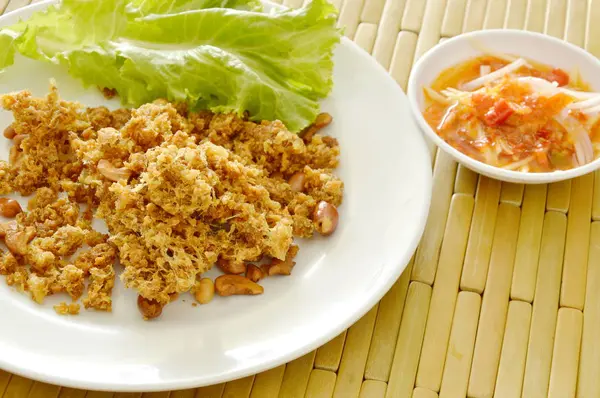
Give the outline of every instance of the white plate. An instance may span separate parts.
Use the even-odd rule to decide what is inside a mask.
[[[289,277],[274,277],[264,281],[265,292],[262,296],[217,298],[210,305],[192,307],[193,298],[189,295],[168,306],[158,320],[144,322],[136,309],[136,294],[118,283],[113,295],[113,314],[82,311],[78,317],[57,316],[51,306],[67,297],[52,297],[43,305],[37,305],[28,297],[12,290],[0,279],[0,368],[32,378],[61,385],[98,390],[138,391],[169,390],[207,385],[245,376],[277,366],[311,351],[336,336],[374,306],[404,270],[419,241],[426,219],[430,199],[431,183],[430,159],[426,145],[410,114],[407,99],[393,79],[366,53],[345,38],[335,53],[334,91],[322,107],[335,117],[327,132],[339,139],[342,153],[339,174],[346,184],[345,200],[340,209],[340,225],[332,237],[302,242],[294,273]],[[84,90],[60,68],[19,58],[16,65],[0,76],[0,93],[29,88],[38,96],[47,93],[49,78],[55,77],[62,97],[89,105],[119,106],[117,102],[108,102],[94,90]],[[0,18],[0,26],[13,23],[44,6],[35,5]],[[8,143],[0,137],[0,158],[8,159]],[[0,112],[0,130],[12,120],[8,112]]]

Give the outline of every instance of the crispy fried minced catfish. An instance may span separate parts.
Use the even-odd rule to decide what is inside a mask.
[[[41,303],[46,295],[65,292],[75,301],[84,296],[83,307],[108,311],[112,309],[111,295],[116,275],[113,265],[117,257],[124,269],[120,276],[126,287],[135,289],[139,293],[138,306],[148,320],[161,314],[160,310],[179,294],[190,291],[206,300],[199,292],[203,274],[219,261],[223,270],[247,270],[246,263],[271,257],[271,264],[286,264],[285,272],[265,272],[263,276],[291,274],[297,247],[293,243],[294,237],[310,237],[327,225],[331,233],[337,223],[327,219],[331,213],[320,211],[323,202],[334,209],[342,203],[343,182],[332,173],[339,163],[339,142],[316,131],[326,124],[310,128],[310,133],[302,137],[289,132],[280,121],[255,123],[235,115],[188,111],[183,107],[159,100],[132,110],[85,109],[79,104],[60,100],[56,88],[45,98],[34,98],[26,91],[0,97],[1,106],[13,112],[15,120],[5,137],[24,135],[14,146],[8,163],[0,162],[0,195],[14,191],[24,194],[36,193],[27,210],[18,214],[13,224],[0,226],[0,239],[14,239],[18,247],[0,256],[0,271],[10,283],[31,294],[34,300]],[[109,229],[108,237],[91,229],[92,216],[103,218]],[[54,309],[61,314],[79,313],[79,306],[62,303]],[[240,275],[230,280],[253,285],[252,280]],[[241,295],[246,290],[233,284],[228,289]],[[251,279],[260,280],[255,274],[261,270],[255,266]],[[93,247],[74,255],[85,244]],[[80,211],[80,203],[88,206],[85,212]],[[154,309],[144,314],[145,307]],[[89,281],[85,295],[85,280]]]

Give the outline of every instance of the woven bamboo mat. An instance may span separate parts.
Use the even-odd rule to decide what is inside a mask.
[[[458,165],[442,152],[434,160],[434,189],[430,219],[420,246],[410,266],[383,300],[347,331],[314,352],[275,369],[229,383],[193,390],[145,394],[129,394],[88,392],[39,383],[0,371],[0,397],[55,398],[165,397],[175,398],[350,397],[371,398],[386,397],[409,398],[515,397],[536,398],[600,397],[600,344],[593,342],[600,334],[600,221],[600,189],[600,173],[546,186],[527,186],[500,183],[477,175]],[[600,56],[600,0],[335,0],[346,33],[387,68],[400,86],[405,89],[413,61],[445,37],[483,28],[516,28],[537,31],[565,39]],[[27,0],[0,0],[0,11],[7,12],[28,4]],[[284,5],[299,7],[304,0],[284,0]]]

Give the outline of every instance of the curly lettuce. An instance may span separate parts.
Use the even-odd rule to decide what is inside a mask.
[[[36,13],[28,20],[0,30],[0,69],[13,65],[15,52],[40,61],[65,65],[71,75],[81,80],[85,86],[96,86],[116,89],[124,106],[138,106],[158,98],[187,103],[193,109],[209,109],[216,112],[233,112],[240,115],[247,111],[252,120],[282,120],[290,131],[298,132],[313,122],[319,111],[319,101],[328,95],[332,89],[333,51],[342,34],[335,26],[337,15],[335,8],[325,0],[314,0],[301,9],[263,12],[259,0],[64,0],[58,4]]]

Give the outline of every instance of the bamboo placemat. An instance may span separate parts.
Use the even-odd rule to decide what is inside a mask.
[[[562,183],[526,187],[502,183],[480,176],[458,165],[441,151],[434,159],[434,190],[430,216],[421,245],[408,269],[381,302],[349,329],[313,353],[264,373],[212,387],[162,393],[130,394],[80,391],[36,382],[0,371],[0,396],[4,398],[80,398],[165,397],[175,398],[350,397],[371,398],[386,397],[409,398],[515,397],[600,398],[600,343],[594,341],[600,336],[600,221],[600,177],[598,173]],[[542,32],[565,39],[600,56],[600,0],[335,0],[346,34],[373,55],[404,89],[413,61],[445,37],[483,28],[516,28]],[[0,0],[0,11],[7,12],[28,4],[27,0]],[[284,0],[284,5],[299,7],[304,0]]]

